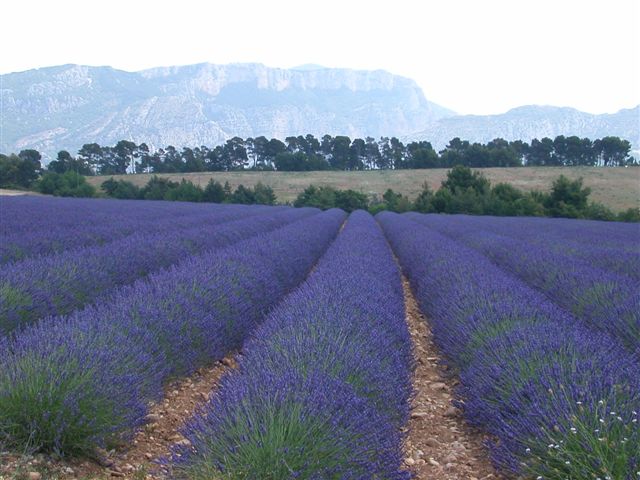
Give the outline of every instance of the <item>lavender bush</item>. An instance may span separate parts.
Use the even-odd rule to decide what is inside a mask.
[[[630,353],[620,345],[618,339],[603,331],[589,331],[583,323],[511,274],[501,269],[480,253],[403,216],[384,212],[378,218],[411,282],[421,307],[428,316],[433,328],[435,340],[460,375],[461,406],[468,420],[490,432],[497,439],[492,445],[492,456],[497,466],[514,475],[553,480],[597,478],[635,479],[638,471],[640,434],[637,417],[640,404],[640,368]]]
[[[90,450],[128,432],[143,421],[149,401],[160,396],[162,382],[173,376],[186,374],[208,362],[219,359],[241,344],[246,335],[260,322],[265,312],[301,281],[335,236],[345,216],[344,211],[332,210],[314,215],[298,215],[299,220],[271,232],[261,234],[226,248],[191,257],[171,268],[157,273],[113,293],[110,298],[67,317],[50,318],[8,339],[0,340],[0,441],[14,448],[55,451],[64,454]]]
[[[193,446],[176,450],[174,470],[180,478],[201,479],[215,478],[246,479],[280,478],[319,479],[367,478],[408,479],[408,473],[400,471],[402,456],[401,427],[408,418],[411,387],[411,342],[405,321],[402,288],[398,269],[380,229],[369,214],[360,211],[352,213],[345,227],[306,282],[279,304],[244,347],[239,371],[225,377],[216,396],[189,424],[184,433]]]
[[[553,255],[565,255],[568,261],[582,262],[599,269],[629,277],[630,283],[640,280],[640,224],[633,224],[566,219],[513,217],[492,217],[488,216],[478,217],[463,215],[446,216],[409,214],[410,218],[417,219],[437,229],[457,226],[464,227],[466,231],[484,231],[512,238],[524,244],[533,244],[536,249],[540,248],[550,250]]]
[[[213,225],[258,214],[265,212],[265,207],[230,205],[214,205],[207,208],[197,204],[189,204],[193,208],[161,209],[155,204],[163,202],[139,202],[138,206],[125,201],[116,213],[103,202],[73,199],[71,203],[77,202],[79,207],[87,203],[95,203],[93,212],[81,208],[72,211],[51,209],[55,202],[45,202],[39,204],[3,202],[2,209],[3,222],[0,231],[0,265],[40,255],[49,255],[75,249],[99,245],[118,240],[138,232],[150,233],[176,231],[193,227],[203,224]],[[32,223],[31,218],[35,208],[41,208],[50,215]],[[4,216],[9,215],[12,219],[16,214],[20,214],[22,223],[18,223],[18,219],[4,223]],[[145,208],[147,203],[152,203],[151,208]],[[120,203],[112,201],[107,203]]]
[[[84,248],[49,256],[33,258],[0,267],[0,335],[21,328],[47,316],[68,314],[84,305],[109,296],[114,288],[131,283],[150,273],[171,265],[188,256],[214,248],[222,247],[315,213],[314,209],[275,209],[272,213],[229,221],[229,213],[223,214],[224,223],[219,223],[213,215],[210,221],[189,229],[155,233],[138,233],[104,245]],[[247,210],[241,209],[241,215]]]
[[[610,333],[636,355],[636,360],[640,365],[640,290],[634,280],[629,277],[592,266],[590,262],[578,259],[539,245],[472,227],[455,217],[441,217],[409,214],[408,217],[456,239],[481,252],[498,265],[516,275],[527,284],[539,290],[555,303],[583,321],[592,329]]]

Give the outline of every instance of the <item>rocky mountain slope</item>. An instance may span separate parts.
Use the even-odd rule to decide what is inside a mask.
[[[428,101],[414,81],[382,71],[360,71],[306,66],[290,70],[271,68],[258,64],[239,64],[223,65],[199,64],[189,66],[158,68],[137,72],[126,72],[107,67],[68,65],[32,70],[0,76],[4,124],[0,147],[1,152],[18,151],[25,148],[35,148],[51,157],[61,148],[74,152],[83,144],[94,142],[106,145],[125,139],[158,147],[170,145],[181,146],[215,145],[233,136],[249,137],[262,135],[284,139],[288,136],[310,133],[319,136],[327,133],[355,136],[399,136],[426,128],[429,123],[454,113]]]

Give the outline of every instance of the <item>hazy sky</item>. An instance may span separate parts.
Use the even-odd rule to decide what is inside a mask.
[[[199,63],[259,62],[274,67],[289,67],[308,63],[360,69],[381,69],[416,79],[428,99],[461,113],[499,113],[524,103],[569,106],[593,113],[612,112],[640,104],[640,0],[407,0],[375,1],[325,0],[320,1],[288,0],[243,1],[183,0],[175,1],[117,0],[24,0],[3,2],[3,47],[0,56],[0,74],[65,63],[111,66],[130,71],[157,66]]]

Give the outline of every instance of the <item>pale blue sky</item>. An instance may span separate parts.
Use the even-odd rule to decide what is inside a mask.
[[[523,104],[570,106],[593,113],[612,112],[640,104],[640,2],[636,0],[433,0],[354,1],[344,0],[306,1],[302,0],[234,1],[182,0],[178,1],[116,0],[22,0],[3,3],[3,51],[0,57],[0,73],[66,63],[108,65],[130,71],[157,66],[199,63],[259,62],[274,67],[289,67],[307,63],[362,69],[383,69],[415,79],[423,89],[427,98],[460,113],[499,113]]]

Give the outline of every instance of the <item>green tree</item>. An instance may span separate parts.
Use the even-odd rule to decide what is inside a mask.
[[[640,208],[630,208],[625,211],[621,212],[617,215],[617,220],[625,222],[640,222]]]
[[[15,154],[6,155],[0,154],[0,187],[17,188],[27,188],[22,183],[20,179],[20,171],[23,161]]]
[[[284,152],[277,154],[273,162],[276,170],[279,171],[307,171],[307,156],[302,152],[299,151],[294,153]]]
[[[435,212],[435,208],[433,204],[434,193],[429,186],[427,182],[424,182],[421,191],[414,202],[414,210],[423,213],[431,213]]]
[[[223,187],[224,192],[225,196],[226,199],[230,199],[233,192],[232,193],[232,189],[228,181],[226,181]]]
[[[41,168],[38,151],[33,150],[24,150],[18,155],[12,154],[7,156],[0,154],[0,186],[14,188],[29,188],[39,176],[41,172]]]
[[[294,207],[312,207],[319,208],[324,210],[336,207],[336,195],[337,191],[333,188],[324,186],[318,187],[311,185],[299,194],[294,202]]]
[[[365,149],[364,156],[365,168],[370,169],[378,168],[381,162],[381,158],[378,144],[374,138],[368,136],[365,140]]]
[[[132,173],[135,172],[135,157],[137,153],[137,145],[133,142],[125,140],[121,140],[112,148],[113,155],[111,158],[110,169],[112,174],[126,174],[128,168],[132,167]]]
[[[222,152],[220,156],[223,170],[227,171],[244,169],[248,164],[248,160],[247,151],[245,147],[244,140],[241,138],[236,136],[226,141],[222,148]]]
[[[21,185],[20,176],[20,168],[23,161],[15,154],[6,155],[0,154],[0,187],[7,187],[12,188],[25,187],[25,185]]]
[[[255,200],[255,203],[265,205],[275,205],[277,199],[275,194],[273,190],[270,186],[265,185],[259,182],[253,188]]]
[[[533,139],[530,146],[527,151],[526,158],[526,166],[550,166],[554,165],[554,141],[547,137],[545,137],[540,140]]]
[[[223,203],[227,199],[224,188],[221,183],[210,179],[205,188],[203,192],[202,200],[203,202],[218,203]]]
[[[540,216],[544,215],[544,208],[543,201],[536,195],[529,193],[525,193],[509,184],[504,183],[500,183],[491,188],[491,193],[485,207],[485,214],[500,216]]]
[[[496,138],[487,144],[486,148],[488,155],[488,167],[517,167],[522,166],[522,157],[521,153],[523,146],[523,142],[516,143],[514,142],[508,142],[501,138]]]
[[[229,202],[235,204],[256,204],[255,192],[241,184],[236,189],[230,197]]]
[[[347,165],[347,170],[353,171],[354,170],[363,170],[365,166],[366,149],[366,145],[364,140],[359,138],[355,138],[352,142],[350,147],[349,158]]]
[[[347,170],[350,164],[350,149],[351,141],[348,136],[336,136],[333,140],[331,152],[331,158],[329,162],[332,168],[336,170]]]
[[[465,191],[471,189],[475,191],[477,195],[483,195],[489,192],[490,186],[490,182],[484,177],[482,173],[472,171],[469,167],[461,165],[456,165],[448,172],[446,180],[442,182],[442,188],[446,189],[453,193]]]
[[[274,138],[269,140],[265,150],[265,163],[273,165],[274,161],[278,154],[286,152],[286,148],[285,144],[281,141]]]
[[[141,194],[140,188],[130,182],[122,180],[115,180],[111,178],[101,183],[101,188],[108,196],[119,199],[136,199],[140,198]]]
[[[383,195],[384,206],[386,210],[387,210],[399,213],[403,213],[412,210],[412,205],[407,197],[399,193],[394,192],[392,189],[387,189]]]
[[[439,158],[437,154],[430,143],[425,141],[421,141],[419,142],[413,142],[408,144],[406,149],[407,151],[407,160],[399,167],[402,168],[418,169],[435,168],[439,166]]]
[[[146,200],[163,200],[167,194],[168,191],[178,186],[177,182],[170,181],[169,179],[158,177],[155,174],[141,190],[140,196]]]
[[[545,206],[549,215],[555,217],[580,218],[587,206],[588,198],[591,191],[589,187],[583,187],[583,179],[581,178],[573,181],[562,175],[554,181],[549,195],[546,200]]]
[[[70,153],[66,150],[62,150],[58,152],[56,160],[51,161],[47,166],[47,170],[51,172],[58,173],[63,173],[69,170],[72,170],[70,166],[73,159]]]
[[[94,175],[91,167],[85,158],[79,157],[74,159],[69,152],[65,150],[62,150],[58,152],[56,160],[51,161],[47,166],[47,170],[56,173],[64,173],[67,171],[73,171],[82,175]]]
[[[202,202],[203,190],[198,186],[189,181],[182,179],[181,182],[172,188],[168,189],[163,199],[173,201]]]
[[[593,220],[608,221],[612,221],[616,220],[616,216],[609,208],[604,205],[600,203],[594,202],[589,202],[586,208],[583,210],[582,215],[585,218]]]
[[[448,172],[447,177],[442,183],[440,188],[435,194],[431,202],[435,211],[439,213],[463,213],[480,215],[485,213],[486,206],[489,202],[490,183],[481,173],[472,171],[470,168],[462,165],[456,165]]]
[[[18,157],[22,160],[19,170],[19,180],[21,185],[30,186],[40,175],[42,170],[41,161],[42,158],[40,153],[36,150],[30,149],[19,151]]]
[[[630,143],[627,141],[614,136],[608,136],[595,141],[593,147],[601,165],[608,166],[623,166],[632,163],[633,161],[629,154],[631,147]]]
[[[359,209],[367,210],[369,205],[368,198],[365,194],[349,189],[345,190],[336,190],[336,198],[335,207],[340,208],[348,212],[352,212]]]
[[[95,196],[95,188],[87,183],[85,177],[72,171],[68,171],[62,174],[52,172],[48,172],[44,174],[37,184],[37,188],[41,193],[67,197],[91,197]]]
[[[465,165],[466,159],[466,153],[470,146],[469,142],[461,140],[458,136],[449,141],[449,143],[444,150],[440,151],[440,164],[444,167],[452,167],[458,165]]]

